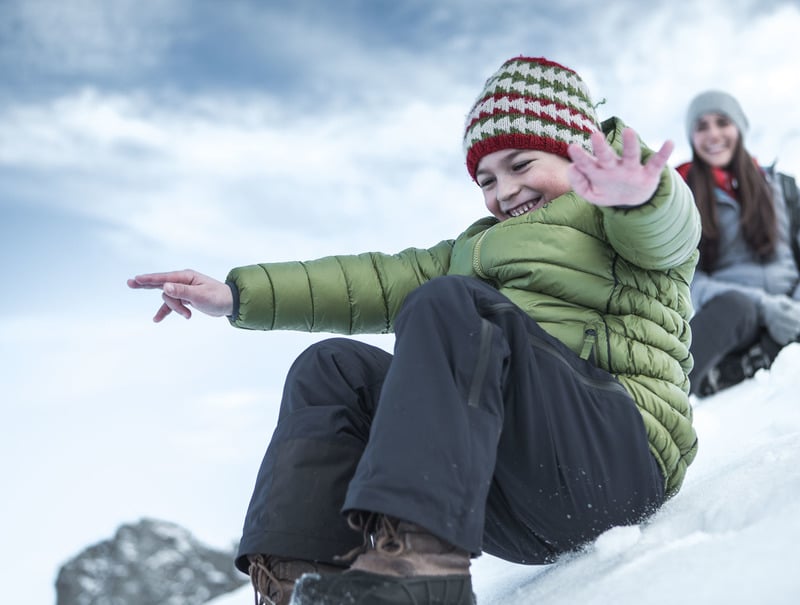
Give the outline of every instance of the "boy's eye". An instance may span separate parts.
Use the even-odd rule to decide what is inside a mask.
[[[526,160],[512,164],[512,170],[517,171],[518,171],[524,168],[531,163],[532,160]]]
[[[482,189],[484,189],[494,183],[495,179],[490,177],[478,181],[478,186]]]

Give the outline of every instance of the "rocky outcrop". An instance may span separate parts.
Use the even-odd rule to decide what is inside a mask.
[[[57,605],[198,605],[242,586],[249,580],[233,567],[233,553],[213,549],[197,541],[189,531],[173,523],[143,518],[138,523],[121,526],[112,539],[90,546],[61,567],[56,580]]]

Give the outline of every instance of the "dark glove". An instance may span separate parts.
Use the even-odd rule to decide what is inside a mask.
[[[783,346],[795,340],[800,334],[800,303],[785,296],[767,296],[761,302],[760,308],[763,321],[770,335],[779,345]]]

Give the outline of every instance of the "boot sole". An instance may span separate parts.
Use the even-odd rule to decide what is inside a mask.
[[[472,590],[471,577],[467,575],[398,577],[384,576],[355,570],[339,574],[306,574],[300,577],[295,585],[290,605],[476,605],[475,595]]]

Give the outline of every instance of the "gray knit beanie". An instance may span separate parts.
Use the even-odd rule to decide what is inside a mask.
[[[743,139],[748,129],[748,121],[738,101],[728,93],[718,90],[709,90],[698,95],[691,101],[686,116],[686,131],[688,140],[691,144],[693,130],[698,119],[702,116],[709,113],[720,113],[728,117],[737,127]]]

